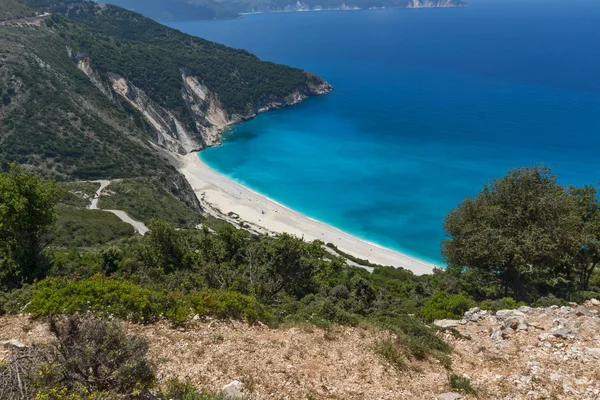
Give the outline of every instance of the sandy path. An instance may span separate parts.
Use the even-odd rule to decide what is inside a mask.
[[[144,223],[135,220],[130,217],[126,212],[118,210],[101,210],[112,213],[124,222],[132,226],[136,231],[142,235],[142,236],[146,234],[149,230]],[[98,206],[98,202],[101,194],[104,189],[111,184],[111,181],[104,180],[92,181],[101,185],[91,202],[89,209],[94,210],[100,210]]]
[[[260,233],[269,234],[287,232],[310,241],[318,239],[326,243],[333,243],[341,250],[354,256],[365,259],[378,264],[404,268],[412,271],[418,275],[431,273],[435,265],[419,260],[398,252],[374,244],[343,232],[329,225],[312,219],[288,208],[233,181],[210,168],[199,159],[196,153],[191,153],[185,156],[181,157],[179,169],[189,182],[203,206],[210,213],[224,217],[237,224],[241,220],[250,225],[252,229]],[[234,218],[226,218],[229,212],[234,212],[239,216],[239,220]]]

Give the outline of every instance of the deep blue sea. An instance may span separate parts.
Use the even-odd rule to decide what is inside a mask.
[[[470,0],[471,7],[452,9],[395,10],[286,13],[253,15],[234,20],[169,23],[174,27],[203,38],[251,51],[263,59],[299,67],[319,74],[336,88],[330,95],[311,99],[295,107],[264,114],[227,132],[223,147],[207,149],[200,155],[210,166],[240,182],[288,206],[358,236],[441,265],[440,246],[444,216],[467,196],[474,196],[491,178],[503,176],[509,168],[535,164],[548,164],[564,184],[595,184],[600,178],[600,0]]]

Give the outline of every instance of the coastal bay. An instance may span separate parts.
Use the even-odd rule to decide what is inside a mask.
[[[248,16],[238,20],[185,22],[170,24],[177,29],[254,53],[265,60],[292,65],[318,74],[336,89],[328,95],[311,98],[291,108],[265,113],[224,132],[222,146],[204,150],[203,161],[224,175],[295,210],[358,237],[435,265],[443,265],[440,249],[445,216],[466,197],[475,196],[484,184],[518,166],[541,164],[550,166],[564,184],[580,185],[595,181],[594,171],[600,166],[597,159],[600,95],[597,77],[600,59],[582,47],[593,48],[600,40],[589,16],[600,13],[597,3],[586,0],[576,9],[555,0],[543,4],[535,1],[519,5],[519,12],[504,1],[473,1],[470,7],[449,9],[264,14]],[[541,29],[534,22],[541,18],[550,22]]]
[[[365,259],[378,264],[405,268],[418,275],[432,273],[436,265],[409,256],[399,252],[382,247],[344,232],[330,225],[318,221],[284,206],[236,182],[214,170],[201,160],[197,153],[191,153],[185,156],[181,157],[179,170],[186,178],[192,187],[206,211],[210,213],[217,213],[219,217],[232,220],[228,214],[233,213],[240,217],[233,220],[249,224],[252,229],[260,233],[272,235],[285,232],[298,236],[310,241],[317,240],[333,244],[341,250],[354,256]]]

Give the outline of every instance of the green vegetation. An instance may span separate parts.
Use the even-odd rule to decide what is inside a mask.
[[[566,188],[558,184],[548,168],[534,167],[511,170],[505,178],[495,180],[485,187],[477,197],[466,200],[448,215],[444,227],[448,238],[443,244],[443,254],[451,269],[460,270],[466,268],[483,273],[488,279],[503,283],[504,297],[508,297],[510,288],[515,299],[524,300],[562,291],[565,295],[574,292],[574,287],[586,291],[598,261],[600,232],[598,223],[600,207],[595,188]]]
[[[30,174],[15,165],[11,165],[8,172],[0,175],[0,288],[4,289],[16,287],[24,282],[30,282],[43,274],[42,269],[46,262],[42,252],[46,243],[46,235],[56,218],[54,206],[60,197],[60,193],[57,187],[51,182],[44,181],[38,176]]]
[[[387,340],[378,341],[375,346],[375,352],[385,361],[391,365],[395,368],[399,370],[403,370],[406,368],[406,364],[405,359],[401,352],[397,347],[395,343],[391,340],[387,339]]]
[[[25,4],[17,0],[2,0],[2,4],[0,7],[0,20],[2,20],[27,17],[36,15],[34,10],[33,10]]]
[[[465,394],[471,394],[476,395],[477,393],[476,389],[472,385],[469,379],[465,377],[452,374],[448,376],[449,382],[451,388],[459,391]]]
[[[424,319],[429,322],[432,322],[437,319],[459,319],[463,316],[465,311],[469,310],[473,304],[472,300],[467,297],[463,294],[451,294],[441,291],[430,297],[423,307],[421,311]]]
[[[67,41],[47,28],[34,29],[26,26],[5,25],[0,28],[0,87],[9,98],[0,109],[0,170],[6,170],[12,160],[59,179],[95,179],[107,177],[120,177],[173,174],[175,170],[155,152],[146,139],[155,136],[141,118],[125,108],[119,107],[107,97],[78,69],[66,51]]]
[[[136,178],[113,182],[107,189],[110,195],[104,195],[100,198],[99,205],[100,209],[114,209],[126,211],[134,219],[148,223],[153,219],[161,219],[181,226],[194,227],[201,222],[201,215],[189,207],[173,194],[169,192],[162,187],[158,177],[148,177],[144,178]]]
[[[114,241],[130,237],[136,234],[132,226],[123,222],[112,213],[96,210],[59,205],[56,209],[57,211],[57,221],[56,226],[50,237],[50,241],[53,246],[64,247],[89,247],[99,245],[104,245]]]
[[[226,111],[246,116],[274,100],[281,100],[298,90],[309,95],[308,84],[322,84],[322,79],[298,69],[263,61],[246,51],[234,49],[182,33],[132,12],[110,5],[100,11],[94,3],[85,3],[70,9],[68,18],[56,17],[52,18],[52,25],[64,34],[74,48],[90,57],[96,70],[104,76],[110,72],[126,77],[137,87],[142,89],[157,103],[173,111],[188,123],[191,113],[181,94],[182,80],[182,69],[189,76],[193,76],[217,94]]]
[[[25,311],[37,316],[50,316],[81,313],[92,311],[97,315],[106,316],[112,315],[135,323],[149,323],[159,321],[162,317],[167,319],[177,326],[183,326],[196,315],[201,318],[212,317],[223,319],[237,319],[246,320],[251,323],[259,321],[268,322],[271,316],[255,299],[235,292],[217,291],[196,291],[185,294],[181,292],[141,287],[127,280],[110,279],[99,276],[75,281],[64,278],[49,278],[32,286],[30,303],[26,306]]]
[[[0,231],[8,239],[2,253],[3,292],[0,296],[0,313],[28,312],[41,317],[90,314],[100,317],[110,317],[144,324],[164,320],[176,327],[186,327],[200,319],[237,319],[251,323],[315,325],[326,329],[325,340],[334,340],[334,325],[361,326],[386,333],[373,350],[386,363],[398,369],[408,369],[415,360],[427,360],[448,369],[450,386],[465,393],[476,393],[467,378],[451,375],[451,348],[439,332],[448,331],[459,339],[467,339],[457,331],[436,329],[425,324],[440,318],[460,318],[466,310],[475,305],[491,310],[520,307],[523,297],[535,305],[565,304],[570,300],[583,300],[598,296],[600,279],[595,262],[595,223],[598,210],[595,190],[589,187],[582,189],[560,187],[548,169],[535,167],[511,171],[507,177],[492,182],[477,198],[469,199],[449,215],[446,227],[451,234],[444,244],[444,254],[455,262],[446,270],[435,270],[432,275],[417,276],[406,270],[377,266],[372,274],[363,269],[347,267],[343,258],[330,254],[319,241],[310,243],[286,234],[275,237],[255,236],[226,223],[214,224],[215,231],[181,228],[161,220],[151,220],[148,234],[101,245],[64,250],[55,246],[30,246],[26,235],[14,235],[24,225],[34,238],[48,233],[55,214],[55,203],[63,197],[67,203],[58,206],[80,210],[81,199],[94,192],[96,185],[75,183],[64,186],[76,197],[61,195],[56,185],[14,166],[9,172],[0,174]],[[212,398],[181,381],[172,381],[167,392],[190,393],[190,398]],[[514,256],[508,264],[498,264],[503,252],[492,248],[499,243],[512,247]],[[482,258],[473,258],[476,253],[463,247],[474,243],[480,247]],[[23,253],[34,248],[38,258],[17,257],[17,249]],[[58,384],[49,376],[51,390],[64,390],[66,383]],[[81,380],[68,382],[68,391],[80,387]],[[130,398],[129,388],[110,383]],[[85,387],[93,393],[109,390],[101,387]],[[505,275],[510,267],[518,271],[517,275]],[[547,244],[530,243],[534,239]],[[22,221],[36,221],[28,226]]]

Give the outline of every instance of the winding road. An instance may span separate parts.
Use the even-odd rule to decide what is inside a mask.
[[[118,217],[122,221],[132,226],[142,236],[146,234],[149,230],[144,223],[135,220],[129,216],[126,212],[119,210],[101,210],[98,206],[99,199],[101,194],[103,190],[111,184],[111,181],[105,180],[99,180],[95,181],[91,181],[91,182],[100,184],[100,187],[97,191],[88,208],[91,210],[99,210],[108,212],[112,213]]]

